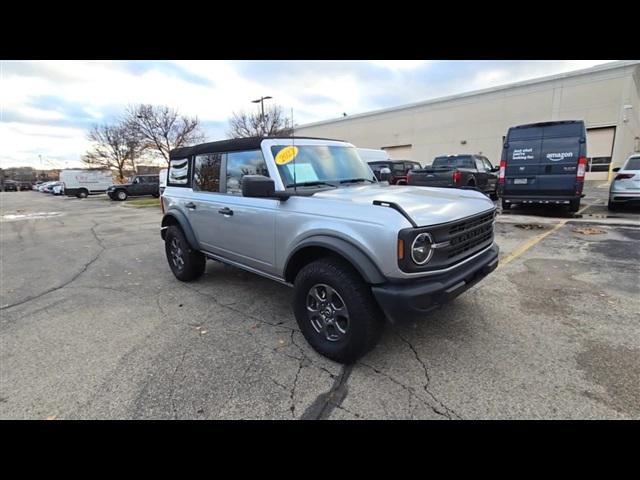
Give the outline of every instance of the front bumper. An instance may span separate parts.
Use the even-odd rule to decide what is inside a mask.
[[[499,248],[494,242],[490,249],[472,261],[441,275],[408,281],[394,282],[372,286],[372,291],[375,298],[387,317],[391,322],[419,320],[430,311],[453,299],[477,283],[490,273],[497,268]]]

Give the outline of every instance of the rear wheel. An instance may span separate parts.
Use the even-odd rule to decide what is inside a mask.
[[[309,344],[320,354],[335,361],[348,364],[354,362],[374,347],[380,338],[384,323],[384,316],[374,299],[369,287],[351,265],[337,258],[325,257],[303,267],[296,277],[293,304],[294,314],[303,335]]]
[[[88,191],[85,189],[80,189],[79,191],[78,189],[77,195],[76,193],[77,198],[87,198],[88,194]]]
[[[179,226],[173,225],[167,229],[165,237],[165,250],[167,259],[170,267],[175,277],[179,280],[187,282],[197,279],[204,273],[206,265],[206,257],[201,253],[191,248]]]
[[[570,212],[574,213],[578,211],[580,207],[580,199],[576,199],[578,200],[571,200],[569,206],[569,212]]]

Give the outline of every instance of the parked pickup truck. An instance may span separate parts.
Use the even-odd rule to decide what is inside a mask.
[[[498,266],[498,248],[494,241],[495,206],[483,193],[466,190],[437,190],[377,182],[370,168],[351,144],[331,139],[252,137],[208,143],[171,150],[168,181],[161,200],[163,214],[161,233],[169,267],[178,281],[194,281],[204,274],[207,258],[237,267],[293,288],[292,297],[293,313],[304,337],[316,351],[338,362],[352,363],[376,345],[386,319],[397,322],[424,318],[426,313],[461,294]],[[259,305],[248,290],[242,296],[248,307],[264,316],[279,311],[269,304]],[[216,269],[209,272],[219,277],[219,282],[208,281],[200,289],[229,283],[226,270]]]
[[[485,156],[478,155],[449,155],[436,157],[430,167],[408,171],[407,185],[436,187],[457,188],[467,187],[476,189],[488,195],[493,199],[497,199],[497,184],[499,167],[494,167]]]

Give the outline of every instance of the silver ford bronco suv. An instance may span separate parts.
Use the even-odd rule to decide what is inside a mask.
[[[494,242],[495,205],[488,197],[476,191],[407,186],[393,186],[378,181],[351,143],[330,139],[258,137],[220,141],[172,150],[167,182],[162,199],[163,216],[161,230],[169,265],[177,280],[192,281],[204,274],[206,259],[218,260],[293,287],[293,310],[301,332],[312,347],[321,354],[341,363],[352,363],[376,345],[386,319],[392,322],[417,320],[431,310],[461,294],[498,266],[498,247]]]

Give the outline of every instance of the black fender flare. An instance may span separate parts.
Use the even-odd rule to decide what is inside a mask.
[[[334,252],[348,260],[368,284],[378,284],[385,283],[387,280],[373,261],[361,249],[349,242],[340,238],[327,235],[315,235],[305,239],[297,245],[293,251],[289,254],[285,263],[284,272],[287,272],[292,258],[301,250],[307,247],[322,247]]]
[[[162,219],[162,225],[161,235],[164,241],[166,233],[166,227],[175,220],[181,228],[190,246],[195,250],[199,250],[197,239],[189,222],[184,213],[175,209],[171,209],[165,213]]]

